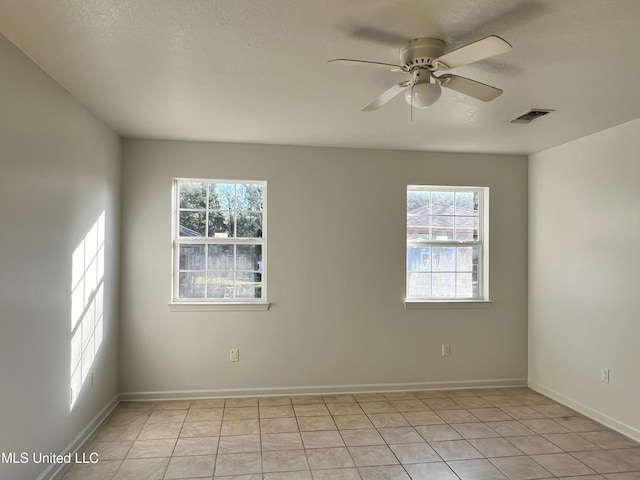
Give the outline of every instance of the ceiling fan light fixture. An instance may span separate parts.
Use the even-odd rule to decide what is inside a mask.
[[[414,85],[413,88],[408,88],[405,94],[405,99],[408,104],[418,108],[426,108],[434,104],[439,98],[441,94],[441,88],[439,84],[435,83],[429,83],[425,82]]]

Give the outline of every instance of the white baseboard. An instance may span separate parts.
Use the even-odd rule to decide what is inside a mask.
[[[514,379],[501,379],[431,382],[368,384],[342,385],[320,385],[301,387],[250,388],[195,390],[182,390],[135,392],[123,392],[119,398],[124,401],[143,400],[191,399],[241,396],[284,396],[307,395],[339,393],[358,393],[396,391],[412,391],[442,389],[482,388],[526,386],[528,381],[522,377]]]
[[[120,395],[118,394],[109,401],[98,414],[96,414],[80,433],[65,447],[64,451],[59,453],[63,455],[76,453],[82,445],[91,437],[96,430],[120,402]],[[67,469],[70,466],[63,464],[50,464],[35,480],[55,480],[62,471]]]
[[[532,389],[590,418],[635,441],[640,442],[640,430],[617,420],[601,412],[579,402],[565,396],[553,390],[531,381],[527,385]]]

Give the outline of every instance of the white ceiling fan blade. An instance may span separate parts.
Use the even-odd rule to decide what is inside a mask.
[[[501,89],[473,80],[455,75],[446,74],[438,77],[438,81],[442,87],[448,88],[458,92],[472,97],[485,102],[488,102],[495,99],[503,93]]]
[[[508,52],[512,50],[511,45],[501,38],[497,36],[489,36],[460,48],[447,53],[432,61],[437,70],[445,70],[468,64]]]
[[[355,65],[366,65],[381,68],[386,70],[397,71],[402,71],[402,67],[398,65],[390,64],[379,62],[375,62],[362,60],[350,59],[338,58],[340,59],[333,59],[328,61],[328,63],[335,63]]]
[[[406,82],[401,82],[393,86],[384,92],[375,99],[368,105],[361,110],[363,111],[373,111],[378,109],[399,94],[406,88],[410,85],[410,81],[404,81]]]

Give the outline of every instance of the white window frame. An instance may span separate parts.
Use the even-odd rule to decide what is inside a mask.
[[[269,304],[267,300],[267,182],[254,180],[205,179],[201,178],[174,178],[172,185],[172,269],[171,299],[170,305],[177,310],[191,310],[191,307],[222,307],[221,310],[229,309],[233,310],[235,306],[246,307],[250,310],[259,310],[268,309]],[[194,182],[228,184],[248,184],[259,185],[263,186],[262,231],[262,237],[258,238],[212,237],[179,237],[179,187],[180,182]],[[262,245],[261,284],[261,298],[179,298],[179,280],[180,246],[187,244],[205,245],[205,253],[208,245]],[[229,272],[236,272],[235,268]]]
[[[489,294],[489,187],[427,185],[407,185],[407,194],[415,190],[433,192],[477,192],[479,197],[478,212],[478,238],[473,240],[440,240],[434,239],[415,241],[410,241],[406,236],[405,265],[405,308],[421,308],[420,305],[439,304],[460,304],[480,302],[491,302]],[[478,247],[478,295],[469,297],[409,297],[409,247],[421,245],[434,247],[461,247],[474,246]],[[406,230],[408,234],[408,213],[407,211]]]

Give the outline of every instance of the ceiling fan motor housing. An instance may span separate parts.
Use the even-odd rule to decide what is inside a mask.
[[[401,65],[405,70],[410,72],[417,68],[428,68],[433,67],[432,61],[442,56],[446,44],[441,40],[433,38],[417,38],[404,43],[399,50]]]

